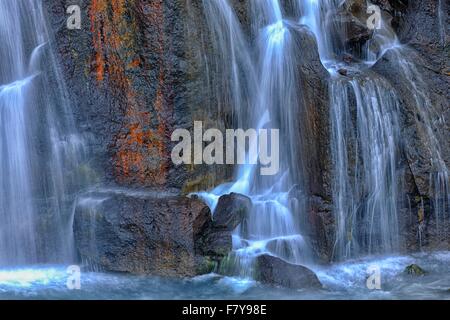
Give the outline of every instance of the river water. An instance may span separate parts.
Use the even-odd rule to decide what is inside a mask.
[[[386,299],[443,299],[450,300],[450,252],[437,252],[432,254],[422,253],[406,256],[389,256],[368,258],[361,260],[353,260],[330,266],[312,266],[325,288],[318,290],[293,290],[276,287],[269,287],[248,278],[223,277],[214,273],[190,279],[168,279],[164,278],[93,272],[81,272],[81,285],[79,290],[68,290],[67,285],[67,266],[42,266],[0,270],[0,299],[136,299],[140,300],[179,299],[259,299],[305,299],[309,300],[324,299],[353,299],[357,300]],[[378,266],[381,277],[381,290],[371,290],[367,288],[366,280],[371,266]],[[423,276],[413,276],[404,273],[405,267],[415,263],[428,272]]]

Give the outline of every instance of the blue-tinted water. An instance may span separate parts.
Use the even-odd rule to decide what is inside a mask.
[[[198,277],[191,279],[168,279],[153,277],[105,273],[81,272],[81,290],[69,290],[66,285],[68,275],[65,266],[44,266],[0,271],[0,299],[7,299],[421,299],[450,299],[450,251],[430,254],[418,254],[410,256],[402,256],[382,257],[351,261],[331,266],[314,268],[325,288],[320,290],[293,290],[269,287],[248,279],[225,277],[213,274]],[[369,290],[366,284],[369,267],[374,265],[380,268],[382,290]],[[425,276],[411,276],[404,273],[405,267],[415,262],[428,272]]]

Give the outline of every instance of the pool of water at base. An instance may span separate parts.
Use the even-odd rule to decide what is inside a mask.
[[[394,256],[374,257],[350,261],[329,266],[311,267],[317,274],[325,288],[317,290],[306,289],[296,290],[266,286],[252,280],[211,274],[189,279],[176,279],[108,273],[92,272],[81,272],[80,290],[69,290],[67,286],[68,275],[66,266],[38,266],[9,269],[0,269],[0,299],[100,299],[105,300],[114,299],[187,299],[246,299],[250,300],[279,299],[300,299],[304,300],[331,299],[356,299],[360,300],[375,299],[443,299],[450,300],[450,252],[437,252],[433,253],[422,253],[405,256]],[[367,286],[367,279],[374,267],[379,268],[381,279],[381,290],[370,290]],[[412,264],[417,264],[428,272],[423,276],[412,276],[404,273],[404,268]]]

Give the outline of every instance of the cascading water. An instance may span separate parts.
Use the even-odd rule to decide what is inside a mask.
[[[438,129],[445,121],[442,116],[433,105],[428,91],[428,87],[417,68],[414,61],[415,53],[407,47],[400,44],[394,31],[382,20],[382,30],[378,39],[374,39],[381,51],[377,54],[369,51],[368,56],[373,58],[372,64],[389,51],[393,58],[393,62],[402,80],[409,84],[408,91],[410,95],[415,103],[415,110],[422,122],[420,125],[427,139],[428,145],[428,152],[430,156],[431,170],[429,180],[430,192],[433,196],[433,212],[435,216],[437,236],[438,241],[444,241],[448,238],[450,214],[450,191],[449,170],[442,154],[441,146],[439,141],[446,141]],[[439,2],[438,15],[442,25],[442,4]],[[441,34],[443,43],[445,47],[445,29]]]
[[[364,257],[323,266],[313,265],[305,214],[309,209],[309,197],[320,198],[319,219],[329,219],[327,194],[308,194],[311,169],[306,158],[315,160],[315,155],[305,154],[309,127],[302,129],[306,120],[318,124],[303,102],[318,102],[320,117],[323,105],[322,92],[316,97],[302,97],[303,80],[315,80],[315,75],[306,73],[298,40],[307,38],[302,25],[309,26],[317,40],[322,63],[329,73],[329,96],[331,153],[333,162],[334,219],[319,221],[324,227],[335,226],[334,260],[380,253],[391,253],[401,249],[406,140],[405,112],[411,113],[413,130],[417,130],[426,147],[412,143],[412,152],[424,152],[419,161],[428,162],[423,167],[408,163],[414,177],[413,169],[431,171],[430,181],[420,181],[420,188],[429,184],[431,192],[424,192],[435,201],[429,205],[425,197],[413,200],[434,211],[438,242],[449,237],[449,175],[441,126],[446,124],[427,88],[429,79],[424,78],[411,50],[402,45],[386,21],[363,43],[349,45],[340,6],[350,3],[370,4],[370,1],[282,0],[230,1],[227,0],[203,0],[205,13],[218,59],[208,62],[221,115],[233,110],[233,125],[238,128],[280,129],[280,173],[274,176],[261,176],[258,165],[238,165],[234,182],[220,186],[208,193],[198,193],[214,209],[221,195],[237,191],[250,197],[254,205],[246,220],[233,234],[234,253],[230,256],[240,275],[251,276],[257,255],[270,254],[296,264],[309,264],[327,290],[318,290],[306,286],[300,290],[270,286],[248,279],[210,274],[192,278],[162,278],[124,273],[103,273],[102,268],[85,257],[79,264],[90,266],[95,272],[83,269],[82,290],[69,290],[66,263],[72,259],[72,219],[77,208],[86,213],[86,224],[82,226],[84,244],[77,244],[96,256],[116,244],[104,235],[98,210],[113,195],[119,202],[123,198],[165,197],[167,190],[148,194],[148,190],[98,186],[76,197],[83,182],[83,140],[77,134],[71,119],[71,107],[56,61],[52,56],[40,0],[0,0],[0,299],[447,299],[450,286],[449,252]],[[150,221],[144,214],[138,216],[137,224],[125,222],[130,230],[137,230],[142,240],[135,241],[128,237],[124,241],[136,250],[129,255],[107,253],[129,266],[134,258],[147,262],[147,234],[140,222],[150,223],[150,227],[160,228],[159,221]],[[382,290],[368,290],[367,271],[376,265],[382,273]],[[445,51],[445,1],[439,1],[440,37]],[[162,269],[171,269],[172,249],[156,247],[163,260]],[[193,250],[191,228],[184,224],[171,224],[174,228],[182,227],[189,238],[176,244]],[[416,264],[428,271],[424,277],[412,277],[404,272]],[[120,232],[121,224],[108,209],[104,217]],[[386,65],[394,70],[390,81],[380,75]],[[238,6],[248,5],[244,21],[240,22]],[[126,19],[140,17],[144,12],[126,12]],[[177,5],[164,8],[164,14],[179,11]],[[324,236],[333,236],[329,229],[317,230]],[[63,263],[63,265],[36,266],[35,263]],[[250,158],[260,158],[258,151],[247,155]],[[117,6],[105,10],[116,15]],[[126,206],[126,212],[133,211],[133,205]]]
[[[34,0],[15,1],[11,0],[0,0],[0,61],[2,62],[0,72],[0,184],[1,188],[0,199],[0,266],[31,264],[39,262],[50,262],[67,261],[73,258],[70,218],[70,195],[80,183],[79,174],[75,172],[82,154],[82,142],[75,133],[70,114],[70,107],[64,86],[56,66],[56,62],[49,49],[47,31],[40,1]]]
[[[335,259],[342,259],[362,254],[383,253],[393,252],[399,249],[399,234],[398,207],[397,203],[400,199],[400,184],[402,178],[396,167],[399,160],[400,137],[398,119],[399,100],[396,93],[384,79],[370,72],[370,68],[388,51],[393,53],[399,71],[412,88],[411,93],[416,102],[418,112],[425,121],[425,130],[431,143],[430,148],[435,176],[430,178],[435,197],[434,209],[437,223],[441,223],[448,214],[448,171],[440,153],[439,144],[434,132],[430,115],[433,109],[424,84],[413,63],[405,58],[408,48],[401,45],[391,27],[380,17],[380,26],[359,51],[360,62],[356,62],[349,66],[343,62],[343,57],[349,49],[341,39],[346,27],[332,17],[343,3],[333,0],[315,0],[313,1],[299,1],[304,15],[301,21],[310,27],[317,39],[322,62],[332,76],[330,83],[332,133],[332,144],[335,169],[334,198],[336,228]],[[345,67],[344,74],[348,73],[350,77],[338,75],[341,67]]]
[[[443,241],[448,238],[450,230],[448,224],[450,220],[450,174],[446,163],[442,155],[441,146],[439,141],[445,141],[445,137],[439,136],[439,131],[435,129],[445,121],[441,115],[437,113],[428,94],[427,87],[420,74],[413,62],[408,60],[409,53],[408,48],[398,47],[392,48],[392,53],[395,58],[396,64],[402,77],[410,86],[409,92],[416,104],[416,111],[423,123],[423,128],[429,144],[428,149],[432,170],[429,177],[430,185],[430,194],[434,194],[433,198],[434,202],[433,207],[436,223],[437,237],[439,241]]]
[[[397,170],[399,138],[399,127],[397,116],[399,103],[395,93],[386,81],[367,70],[379,53],[372,53],[370,40],[360,58],[363,62],[349,67],[342,61],[348,49],[341,39],[341,35],[345,34],[345,29],[333,15],[339,11],[340,1],[324,0],[322,1],[301,1],[305,16],[300,21],[310,27],[317,39],[322,62],[332,76],[330,82],[330,107],[332,127],[332,150],[335,176],[333,189],[334,201],[334,211],[336,219],[336,237],[334,251],[334,259],[344,259],[363,254],[385,253],[394,251],[399,248],[398,201],[398,177]],[[387,31],[382,28],[372,39],[385,39]],[[378,41],[380,53],[385,49],[383,41]],[[345,77],[339,74],[344,65]]]
[[[225,86],[233,89],[229,92],[239,127],[260,129],[269,128],[280,129],[281,141],[291,141],[280,146],[280,174],[273,176],[260,176],[257,166],[245,165],[238,167],[236,182],[218,187],[210,193],[199,193],[214,209],[219,195],[236,192],[249,196],[253,203],[253,208],[246,220],[236,231],[233,240],[235,253],[241,274],[250,275],[252,271],[252,263],[257,256],[266,253],[280,257],[293,263],[307,262],[310,258],[309,248],[301,234],[301,212],[305,212],[305,200],[302,193],[302,168],[298,152],[301,148],[298,125],[294,117],[300,105],[295,78],[295,51],[289,28],[283,20],[281,7],[277,0],[251,2],[252,21],[257,46],[253,49],[245,36],[232,8],[226,0],[206,0],[204,6],[211,29],[218,40],[217,47],[218,51],[232,62],[232,67],[223,73],[230,74],[231,83]],[[244,64],[246,69],[238,69]],[[259,155],[248,155],[253,158]],[[243,75],[242,70],[248,70]]]
[[[331,85],[331,111],[333,152],[336,174],[334,187],[335,193],[336,235],[335,258],[345,258],[362,253],[379,253],[392,252],[398,249],[398,229],[397,202],[398,192],[396,167],[398,157],[399,125],[397,120],[398,104],[395,94],[386,83],[375,77],[359,76],[351,80],[333,79]],[[356,101],[356,107],[351,102],[349,96],[353,96]]]
[[[399,56],[400,52],[407,49],[401,45],[391,27],[381,17],[377,28],[366,43],[349,45],[346,40],[347,27],[340,16],[342,0],[298,0],[299,23],[308,26],[316,37],[321,61],[330,74],[330,100],[331,140],[334,169],[333,199],[336,224],[336,238],[333,259],[340,260],[362,255],[397,252],[400,248],[399,204],[402,198],[401,140],[399,118],[399,99],[395,90],[385,79],[370,70],[388,51],[398,55],[398,66],[406,81],[410,81],[420,114],[427,120],[426,130],[430,138],[436,176],[432,178],[435,195],[434,206],[438,225],[446,217],[448,209],[448,172],[440,154],[429,113],[432,108],[420,81],[420,76],[412,63]],[[284,158],[280,177],[259,177],[254,166],[240,166],[235,183],[220,186],[211,192],[199,194],[214,208],[219,196],[226,193],[237,192],[251,196],[255,207],[245,224],[235,234],[235,251],[241,262],[245,261],[244,269],[248,269],[255,256],[267,252],[295,263],[308,261],[307,246],[301,236],[301,213],[306,209],[302,188],[302,165],[298,154],[302,141],[294,122],[296,106],[300,106],[295,67],[295,51],[290,26],[283,18],[283,11],[278,1],[259,1],[251,3],[251,30],[257,46],[254,50],[246,38],[231,6],[224,1],[203,1],[211,29],[218,39],[217,48],[226,61],[232,61],[232,67],[223,70],[231,90],[224,94],[232,98],[236,122],[239,126],[260,128],[279,126],[290,145],[280,148]],[[291,191],[295,189],[300,190],[295,196]]]

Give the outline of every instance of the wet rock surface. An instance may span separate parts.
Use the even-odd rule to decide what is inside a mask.
[[[67,1],[63,0],[52,1],[44,0],[50,30],[54,36],[54,44],[73,104],[78,131],[83,134],[90,158],[88,169],[96,183],[114,184],[124,187],[179,188],[184,193],[210,188],[228,178],[232,172],[232,166],[174,166],[170,157],[174,143],[169,140],[174,129],[193,129],[193,121],[203,121],[205,127],[225,128],[231,125],[227,122],[229,110],[225,108],[219,111],[212,107],[218,104],[217,98],[210,88],[214,88],[218,81],[216,75],[205,76],[214,53],[201,1],[116,1],[94,0],[81,2],[81,30],[67,30],[66,21],[68,16],[65,12]]]
[[[235,193],[230,193],[232,194],[221,196],[219,199],[215,212],[214,211],[213,223],[216,228],[222,228],[229,231],[234,231],[244,220],[252,209],[252,204],[251,199],[243,195]]]
[[[74,231],[76,247],[80,258],[92,266],[108,271],[167,276],[192,276],[216,271],[222,259],[228,255],[232,248],[232,232],[243,220],[251,207],[250,199],[238,194],[223,196],[217,207],[218,220],[213,220],[210,209],[200,200],[181,196],[167,191],[154,191],[144,190],[138,191],[115,189],[94,191],[79,197],[75,211],[74,222]]]
[[[213,216],[205,219],[202,217],[200,222],[196,224],[199,228],[195,235],[195,250],[197,255],[208,258],[202,260],[207,262],[214,261],[217,267],[220,264],[221,260],[227,256],[232,250],[232,233],[245,219],[249,213],[252,207],[251,201],[248,197],[235,193],[220,197],[215,211]]]
[[[303,266],[290,264],[278,258],[268,255],[262,255],[257,258],[256,263],[256,276],[255,278],[263,283],[276,286],[280,286],[293,289],[315,288],[320,289],[322,286],[314,272]]]
[[[196,274],[195,234],[199,228],[198,221],[206,221],[210,213],[209,208],[199,201],[163,192],[147,192],[110,191],[106,192],[94,192],[80,198],[76,208],[74,220],[74,232],[76,246],[81,259],[96,267],[109,271],[166,276],[192,276]]]

